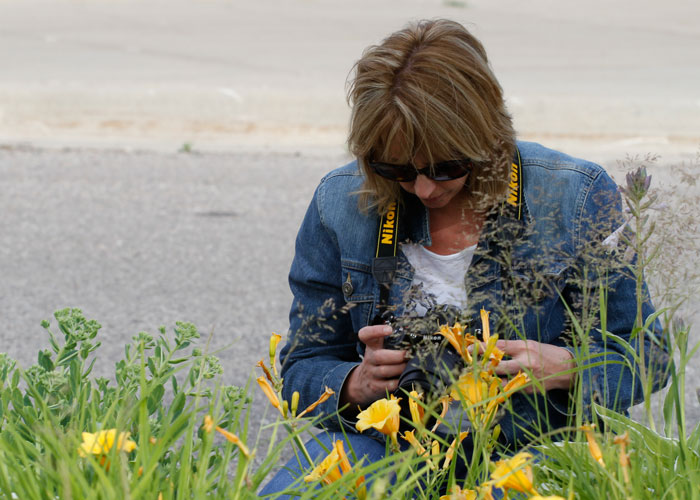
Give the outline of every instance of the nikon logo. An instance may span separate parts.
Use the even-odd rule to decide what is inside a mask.
[[[389,209],[385,215],[383,221],[381,229],[381,244],[392,245],[393,243],[396,215],[396,202],[392,202],[389,206]]]
[[[512,163],[511,167],[509,187],[509,192],[507,200],[507,203],[517,208],[519,200],[520,178],[520,173],[519,168],[517,163]]]

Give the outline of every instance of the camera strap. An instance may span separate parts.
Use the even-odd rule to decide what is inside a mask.
[[[380,285],[380,294],[379,303],[377,307],[382,309],[386,307],[388,302],[390,285],[393,282],[398,260],[396,256],[397,250],[398,229],[399,215],[399,204],[395,201],[389,205],[388,210],[381,218],[377,240],[376,254],[372,264],[372,274],[375,279]]]
[[[501,214],[511,219],[521,221],[523,213],[523,180],[522,163],[519,149],[516,147],[509,175],[508,193],[507,197],[502,206]]]
[[[399,222],[399,204],[395,201],[390,204],[388,209],[381,219],[378,232],[376,254],[372,264],[372,274],[374,278],[380,285],[380,295],[377,307],[380,315],[388,304],[390,287],[396,272],[398,259],[396,255],[397,251],[398,228]],[[523,178],[521,157],[517,146],[510,171],[507,197],[501,208],[501,215],[510,219],[520,221],[523,215]]]

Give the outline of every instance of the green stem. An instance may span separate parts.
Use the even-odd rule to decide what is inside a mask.
[[[303,442],[296,431],[296,424],[285,423],[284,426],[288,433],[289,433],[293,436],[293,440],[296,445],[302,452],[304,456],[308,462],[312,467],[313,461],[310,455]]]

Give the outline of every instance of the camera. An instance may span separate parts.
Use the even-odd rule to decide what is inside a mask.
[[[397,394],[416,390],[428,396],[443,393],[458,376],[463,364],[462,358],[442,335],[436,333],[442,325],[451,325],[460,319],[460,311],[457,307],[449,305],[441,305],[430,310],[422,317],[412,315],[400,317],[389,314],[376,318],[374,324],[389,324],[394,331],[384,339],[384,349],[405,350],[410,354],[407,364],[399,379]]]

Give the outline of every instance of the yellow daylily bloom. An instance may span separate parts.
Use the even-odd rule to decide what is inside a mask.
[[[471,422],[475,425],[480,422],[483,425],[488,423],[498,409],[498,401],[496,397],[499,393],[500,389],[500,378],[483,371],[478,373],[467,372],[460,376],[456,384],[450,392],[450,396],[461,401],[468,406],[467,413]],[[492,395],[493,399],[485,403]]]
[[[250,452],[247,446],[242,442],[238,436],[218,426],[215,426],[216,431],[223,435],[227,440],[237,446],[241,452],[245,457],[250,458],[251,456]]]
[[[278,375],[277,367],[275,362],[277,346],[280,341],[282,337],[281,335],[274,333],[271,336],[269,343],[269,357],[271,366],[276,376]]]
[[[440,445],[438,441],[433,439],[431,447],[431,456],[434,457],[440,454]]]
[[[457,485],[453,485],[452,489],[450,494],[441,496],[439,500],[476,500],[477,496],[477,491],[467,489],[463,490]]]
[[[588,444],[589,450],[592,457],[601,465],[605,468],[605,463],[602,454],[602,452],[595,438],[593,430],[595,426],[588,424],[584,424],[581,429],[584,431]]]
[[[283,414],[279,398],[267,379],[264,377],[259,377],[256,379],[260,387],[272,405],[276,408]]]
[[[445,456],[445,460],[443,464],[442,469],[447,469],[449,466],[454,455],[456,447],[467,437],[468,433],[467,431],[464,431],[459,434],[459,436],[455,438],[449,447],[447,451]]]
[[[482,333],[483,341],[488,342],[490,338],[489,316],[490,312],[482,308],[480,311],[480,314],[482,326]]]
[[[326,386],[324,391],[317,401],[316,401],[310,405],[296,417],[299,418],[308,413],[312,411],[319,405],[328,400],[331,396],[335,394],[333,390]]]
[[[499,403],[505,402],[506,397],[511,396],[506,394],[511,391],[515,391],[528,384],[530,380],[527,374],[521,371],[516,376],[509,380],[502,390],[502,394],[503,393],[507,395],[499,398]]]
[[[449,405],[453,398],[448,394],[443,396],[439,400],[441,404],[441,412],[439,416],[436,420],[430,432],[435,432],[439,426],[444,420],[447,413],[449,409]]]
[[[451,327],[447,325],[443,325],[437,333],[445,337],[458,354],[470,364],[472,361],[472,357],[468,350],[469,346],[477,342],[477,338],[472,335],[464,332],[463,326],[459,323],[456,323]]]
[[[356,427],[358,431],[362,432],[369,428],[373,428],[386,435],[390,435],[395,442],[399,428],[400,420],[400,406],[399,404],[400,398],[396,398],[392,395],[390,399],[383,398],[374,402],[366,409],[358,414],[357,419]]]
[[[484,345],[484,350],[482,354],[482,365],[485,367],[487,363],[490,364],[489,370],[491,370],[497,366],[500,362],[505,354],[502,350],[496,347],[496,344],[499,338],[498,335],[491,335]]]
[[[418,402],[422,400],[423,394],[413,390],[409,394],[409,408],[411,416],[412,421],[414,426],[418,427],[423,425],[423,421],[425,410],[423,406]]]
[[[344,450],[343,440],[336,440],[333,445],[332,449],[326,458],[311,471],[311,473],[304,477],[304,482],[309,482],[321,480],[328,485],[340,479],[343,475],[351,471],[352,467]],[[363,500],[366,496],[366,492],[364,484],[364,476],[360,476],[356,481],[355,486],[355,493],[360,500]]]
[[[205,432],[210,433],[214,428],[215,427],[214,422],[211,416],[207,415],[204,417],[203,428]]]
[[[425,448],[421,444],[415,436],[414,431],[406,431],[402,434],[402,438],[408,442],[412,446],[419,456],[423,456],[426,452]]]
[[[622,468],[623,476],[625,483],[630,483],[629,470],[630,463],[629,456],[626,452],[626,448],[630,443],[628,432],[626,432],[614,438],[614,444],[620,446],[619,457],[619,462]]]
[[[263,370],[264,374],[269,381],[270,383],[274,384],[274,380],[272,375],[266,366],[264,362],[264,360],[260,359],[256,364],[257,367],[259,367]]]
[[[116,429],[111,429],[99,431],[95,433],[82,432],[82,439],[83,441],[77,451],[81,457],[85,457],[90,454],[97,455],[106,455],[114,446],[116,440],[116,446],[119,451],[132,452],[137,446],[135,442],[129,439],[131,433],[127,432],[120,432],[118,436]]]
[[[311,472],[310,474],[304,477],[304,481],[307,482],[322,480],[329,485],[341,478],[342,473],[339,467],[340,463],[340,457],[335,444],[333,448],[330,452]]]
[[[538,495],[532,483],[533,477],[532,470],[527,461],[532,460],[532,455],[526,452],[520,452],[509,459],[496,462],[496,467],[491,474],[491,483],[496,486],[505,490],[513,489],[520,492],[525,492],[531,495]]]
[[[298,409],[298,405],[300,397],[300,393],[298,391],[294,391],[294,392],[292,396],[291,409],[292,413],[292,417],[296,417],[296,414]]]

